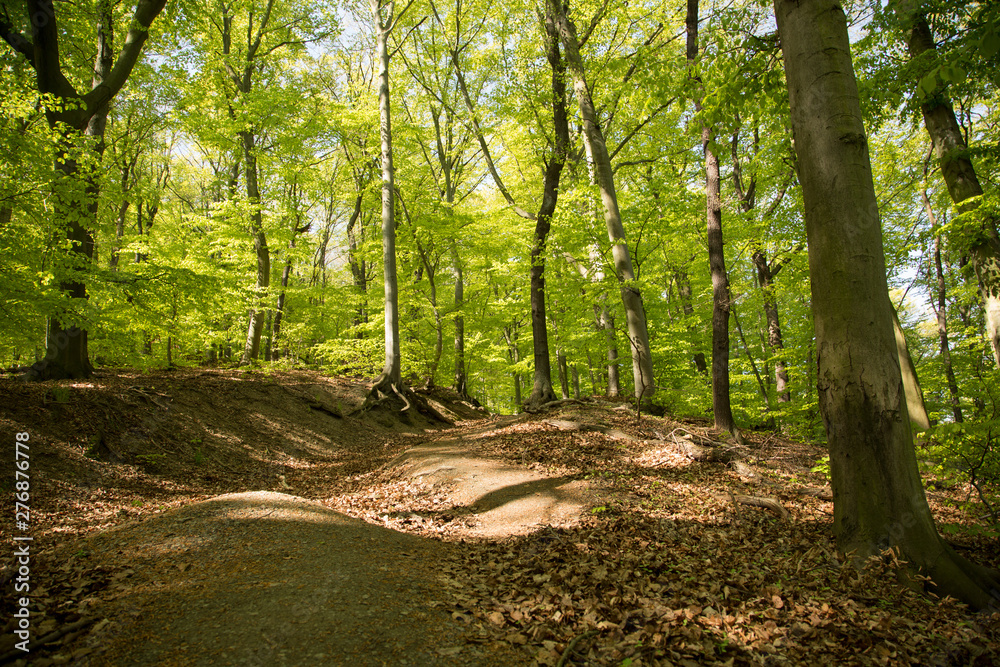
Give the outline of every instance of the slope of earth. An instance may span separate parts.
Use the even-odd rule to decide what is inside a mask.
[[[974,614],[950,601],[936,601],[898,586],[891,556],[854,568],[838,557],[830,536],[832,509],[821,477],[809,471],[823,450],[768,434],[751,434],[744,450],[724,446],[722,435],[696,424],[636,416],[625,407],[596,400],[563,403],[539,415],[492,418],[448,391],[429,392],[434,408],[458,422],[452,428],[387,404],[357,416],[369,383],[306,372],[261,373],[215,370],[185,370],[33,384],[0,379],[0,420],[4,456],[14,459],[13,432],[30,432],[32,569],[32,664],[593,664],[996,664],[1000,615]],[[954,525],[972,522],[960,488],[929,494],[938,519]],[[956,545],[973,560],[998,566],[997,539],[965,535]],[[5,557],[1,574],[5,619],[13,618],[12,563]],[[13,624],[5,621],[0,660],[27,662],[13,647]],[[3,538],[15,532],[12,513],[2,514]],[[13,477],[6,474],[0,485],[13,507]]]

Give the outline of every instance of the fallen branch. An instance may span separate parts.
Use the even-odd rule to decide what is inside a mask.
[[[732,463],[746,458],[746,456],[735,448],[722,446],[715,442],[712,446],[705,446],[695,443],[692,439],[682,436],[676,436],[676,430],[670,434],[674,443],[682,454],[695,461],[704,462]]]
[[[582,641],[600,634],[598,630],[592,630],[575,636],[567,646],[556,665],[556,667],[565,667],[577,645]]]
[[[821,500],[826,500],[828,501],[833,500],[832,489],[828,486],[820,488],[811,487],[809,488],[801,488],[791,489],[791,491],[797,494],[817,497]]]
[[[736,503],[765,509],[784,519],[790,518],[790,514],[778,501],[773,499],[753,496],[737,495],[730,494]]]
[[[615,440],[639,441],[638,439],[618,429],[592,424],[586,424],[567,420],[553,419],[542,420],[544,424],[550,425],[565,431],[592,432],[599,432]]]

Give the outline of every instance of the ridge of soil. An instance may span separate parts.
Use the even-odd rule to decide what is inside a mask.
[[[31,433],[32,638],[49,637],[30,654],[30,664],[240,664],[614,665],[677,664],[994,664],[1000,661],[1000,614],[974,614],[952,601],[936,601],[897,585],[892,556],[855,568],[838,556],[830,534],[833,511],[820,476],[810,471],[824,451],[768,433],[751,433],[743,450],[720,446],[725,437],[698,423],[636,416],[625,406],[600,400],[563,403],[538,415],[491,416],[447,389],[422,392],[456,426],[449,428],[388,402],[358,415],[371,383],[305,371],[257,372],[211,369],[142,372],[125,371],[84,382],[25,383],[0,379],[0,418],[4,455],[13,460],[13,432]],[[959,487],[928,494],[939,522],[973,524]],[[977,563],[999,565],[998,539],[969,530],[955,544]],[[0,662],[6,661],[13,643],[12,561],[5,557],[1,574],[6,624],[0,643]],[[701,455],[705,446],[745,462],[734,468]],[[13,535],[13,513],[2,514],[0,534]],[[3,478],[0,488],[13,504],[12,479]]]

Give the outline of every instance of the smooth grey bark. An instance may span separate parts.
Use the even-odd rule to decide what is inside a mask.
[[[564,48],[567,67],[571,75],[584,126],[584,139],[593,162],[595,179],[600,191],[605,213],[605,220],[624,309],[632,359],[635,396],[639,404],[648,408],[656,392],[646,318],[642,297],[638,288],[619,207],[610,156],[587,81],[575,25],[568,17],[568,6],[557,0],[547,0],[546,7],[553,16]]]
[[[545,163],[542,198],[535,221],[530,270],[530,305],[533,348],[533,380],[532,391],[524,405],[530,408],[536,407],[556,399],[551,377],[551,365],[546,311],[545,270],[546,241],[557,204],[559,185],[569,148],[569,129],[566,105],[566,93],[565,64],[561,50],[555,18],[547,4],[544,20],[546,58],[551,72],[551,99],[553,118],[554,143]]]
[[[793,133],[804,200],[818,364],[819,403],[827,433],[834,501],[834,530],[839,550],[864,558],[892,547],[915,569],[930,577],[939,595],[951,595],[980,609],[1000,602],[1000,573],[968,562],[939,537],[920,481],[894,337],[880,222],[866,138],[852,65],[846,17],[837,0],[774,0],[789,93]]]
[[[606,354],[607,396],[612,399],[621,396],[621,386],[619,372],[619,358],[614,318],[605,302],[600,305],[594,304],[595,316],[599,327],[605,334],[607,350]]]
[[[453,389],[462,397],[468,396],[467,389],[467,380],[465,358],[465,341],[463,308],[464,304],[464,272],[461,258],[458,252],[457,241],[452,240],[451,251],[455,274],[454,297],[455,320],[454,349],[454,372]]]
[[[687,271],[683,268],[677,267],[674,271],[674,275],[678,290],[678,295],[680,299],[683,313],[685,319],[689,319],[694,314],[693,301],[693,294],[690,279]],[[694,353],[692,359],[697,371],[703,374],[707,373],[707,361],[704,353],[699,351]],[[694,327],[688,324],[687,329],[690,333],[694,334]]]
[[[740,441],[740,434],[731,410],[729,365],[730,345],[729,327],[731,298],[724,254],[724,242],[722,229],[721,188],[719,160],[711,146],[713,131],[711,127],[703,123],[701,129],[701,140],[705,163],[706,221],[708,255],[713,292],[711,369],[713,413],[715,427],[733,434]],[[686,20],[686,55],[689,67],[693,66],[698,57],[699,0],[688,0]],[[702,108],[701,99],[703,94],[699,89],[693,101],[696,112],[700,112]],[[700,85],[700,77],[694,77],[694,81]]]
[[[970,157],[967,144],[959,126],[947,90],[942,86],[931,94],[921,105],[925,127],[933,143],[933,151],[952,200],[960,213],[970,213],[980,208],[978,197],[984,193]],[[1000,235],[996,213],[983,211],[978,226],[978,233],[954,239],[967,248],[977,279],[986,321],[986,334],[992,348],[995,364],[1000,368]],[[912,59],[916,59],[933,54],[936,47],[930,27],[914,0],[900,0],[893,5],[907,37],[907,46]]]
[[[907,410],[913,430],[926,430],[930,428],[929,418],[923,398],[923,394],[905,335],[898,317],[898,313],[893,309],[892,314],[894,335],[901,373],[901,377],[907,404]]]
[[[75,104],[46,107],[46,118],[51,129],[58,130],[61,136],[56,156],[56,171],[70,188],[55,198],[57,214],[64,225],[69,247],[67,262],[73,270],[87,271],[94,256],[94,240],[89,228],[96,210],[79,187],[81,176],[78,163],[72,153],[82,145],[82,135],[89,132],[92,136],[103,135],[109,103],[122,88],[139,58],[151,24],[163,9],[167,0],[139,0],[118,57],[113,58],[111,24],[108,12],[102,12],[98,34],[98,51],[90,90],[84,93],[77,92],[62,70],[57,20],[53,3],[45,0],[26,0],[27,19],[32,28],[31,38],[26,37],[0,16],[0,36],[35,69],[37,91]],[[47,323],[45,358],[31,366],[27,376],[33,379],[87,378],[93,373],[88,350],[88,331],[51,316]],[[88,299],[86,285],[82,278],[69,278],[60,283],[61,291],[70,298]]]
[[[394,172],[392,142],[388,38],[398,17],[391,16],[392,3],[390,6],[390,16],[384,18],[382,0],[372,0],[371,7],[376,26],[377,58],[379,69],[379,98],[382,182],[382,228],[385,331],[385,363],[382,373],[375,383],[375,387],[388,386],[398,391],[401,384],[401,357],[399,331],[398,286],[396,266],[394,192]]]
[[[963,423],[963,417],[959,391],[951,360],[947,320],[946,285],[941,256],[941,237],[939,233],[935,238],[933,257],[935,284],[935,295],[936,303],[931,303],[936,316],[939,341],[939,350],[941,361],[945,374],[953,417],[956,423]],[[933,213],[930,208],[924,191],[924,198],[925,206],[930,214],[933,222]]]

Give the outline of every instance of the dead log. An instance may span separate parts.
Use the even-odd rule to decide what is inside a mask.
[[[829,501],[833,500],[832,491],[831,487],[828,486],[819,488],[812,487],[791,489],[791,491],[797,494],[817,497],[821,500]]]
[[[746,458],[746,456],[736,448],[724,446],[718,443],[713,443],[714,446],[706,446],[694,443],[690,437],[678,436],[676,432],[671,434],[674,443],[681,453],[693,461],[702,462],[715,462],[729,464]]]
[[[555,419],[546,419],[543,423],[558,428],[563,431],[592,432],[597,432],[605,435],[614,440],[638,441],[640,440],[618,429],[603,426],[594,424],[586,424],[569,420]]]
[[[784,520],[790,518],[790,513],[776,500],[769,498],[731,494],[731,497],[739,504],[766,509]]]

